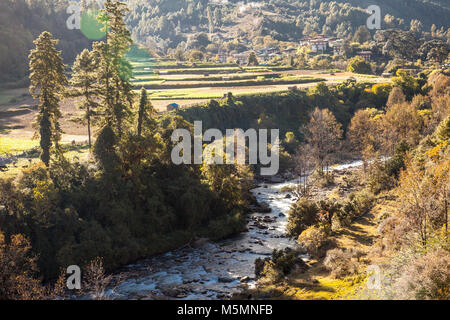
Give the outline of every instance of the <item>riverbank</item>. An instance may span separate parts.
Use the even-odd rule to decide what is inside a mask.
[[[269,257],[274,249],[282,249],[288,247],[296,247],[296,243],[285,237],[286,218],[285,214],[294,200],[281,193],[281,189],[290,183],[282,183],[273,185],[263,184],[251,191],[261,205],[253,208],[253,212],[246,217],[247,229],[239,235],[219,241],[198,241],[180,249],[167,252],[125,267],[120,269],[116,275],[117,284],[107,289],[106,296],[111,299],[184,299],[188,300],[205,299],[228,299],[245,289],[255,287],[254,265],[255,259]]]
[[[241,296],[241,292],[254,292],[253,298],[274,298],[273,290],[280,290],[278,286],[262,289],[259,285],[255,276],[255,259],[263,259],[271,256],[273,251],[288,248],[292,250],[300,250],[297,242],[286,237],[287,215],[291,206],[297,199],[294,191],[297,181],[291,181],[274,184],[262,183],[256,188],[252,192],[259,204],[252,207],[253,212],[246,217],[247,229],[238,235],[224,240],[214,242],[203,239],[193,242],[188,246],[143,260],[120,269],[116,275],[117,282],[107,290],[106,294],[109,299],[177,299],[182,300],[211,299],[230,299]],[[360,166],[359,161],[336,167],[335,170],[353,171],[351,169]],[[312,266],[319,261],[308,260],[308,255],[301,255]],[[320,194],[328,191],[317,188]],[[268,295],[266,289],[273,293]],[[335,180],[340,181],[340,175]],[[320,271],[319,265],[316,270]],[[353,236],[349,234],[349,239]]]
[[[307,268],[297,268],[278,283],[272,283],[267,279],[260,279],[252,289],[245,290],[239,294],[234,296],[235,299],[257,299],[310,300],[335,300],[367,298],[367,281],[369,276],[367,270],[370,265],[383,262],[384,258],[375,254],[375,244],[379,238],[378,229],[378,218],[389,203],[384,195],[379,195],[372,200],[374,204],[370,210],[347,226],[335,227],[328,239],[329,243],[333,243],[332,249],[339,249],[348,254],[345,263],[355,268],[348,276],[341,276],[337,277],[325,262],[325,256],[313,257],[309,260],[304,260]],[[342,166],[334,171],[334,183],[329,186],[321,188],[313,187],[310,193],[310,198],[316,200],[337,197],[345,198],[354,192],[362,190],[365,186],[356,182],[361,180],[357,177],[364,174],[359,162],[348,166]]]

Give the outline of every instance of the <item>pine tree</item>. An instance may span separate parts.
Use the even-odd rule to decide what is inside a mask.
[[[209,32],[210,34],[214,33],[214,20],[212,10],[210,6],[208,6],[207,9],[207,14],[208,22]]]
[[[222,25],[222,12],[220,8],[218,7],[216,7],[214,11],[214,22],[217,27],[221,27]]]
[[[84,111],[83,123],[87,124],[89,143],[90,148],[92,144],[91,137],[91,126],[93,118],[96,114],[96,110],[99,104],[96,102],[95,98],[100,95],[101,91],[97,81],[98,65],[98,60],[95,52],[91,52],[86,49],[78,55],[74,63],[73,70],[73,75],[70,81],[71,88],[70,93],[70,97],[83,98],[79,103],[78,107]]]
[[[248,66],[258,66],[259,64],[257,56],[255,52],[251,52],[249,55],[248,60]]]
[[[29,56],[30,78],[30,92],[35,99],[39,99],[40,103],[38,116],[34,125],[37,131],[35,134],[40,136],[40,145],[42,150],[41,159],[48,168],[50,157],[50,150],[53,144],[58,151],[62,132],[59,122],[61,115],[59,107],[59,103],[65,92],[65,87],[68,82],[65,73],[65,68],[61,56],[61,52],[56,50],[55,46],[59,40],[53,40],[51,33],[44,31],[34,42],[36,48],[32,50]]]
[[[140,104],[139,102],[138,118],[137,133],[140,138],[142,136],[142,132],[143,126],[145,123],[149,123],[154,112],[154,111],[153,107],[151,103],[148,99],[147,92],[145,88],[141,88]]]
[[[94,44],[94,50],[101,58],[99,65],[99,75],[102,92],[104,113],[103,126],[113,127],[119,139],[122,135],[124,128],[124,123],[131,114],[130,110],[133,103],[133,97],[132,86],[130,82],[132,75],[132,67],[125,56],[129,50],[132,43],[131,36],[124,21],[126,15],[128,11],[126,4],[118,1],[107,0],[104,5],[106,7],[100,12],[99,21],[104,24],[103,32],[106,32],[106,42],[102,42]]]

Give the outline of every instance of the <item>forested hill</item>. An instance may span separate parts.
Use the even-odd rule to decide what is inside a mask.
[[[228,38],[239,36],[253,41],[259,36],[270,36],[276,40],[289,41],[298,41],[301,37],[316,33],[320,33],[338,36],[343,38],[348,36],[360,26],[365,25],[368,15],[365,10],[370,5],[380,5],[383,20],[382,29],[397,28],[409,30],[414,19],[421,22],[420,30],[430,32],[431,28],[445,31],[449,28],[448,19],[450,8],[448,1],[440,0],[339,0],[335,1],[325,0],[264,0],[248,1],[226,0],[127,0],[132,11],[129,17],[128,22],[136,39],[142,42],[165,48],[173,48],[183,41],[188,41],[189,36],[201,31],[219,33]]]
[[[65,24],[68,18],[67,9],[69,4],[69,0],[0,0],[0,7],[0,88],[7,83],[13,83],[22,80],[27,77],[28,69],[28,56],[33,45],[33,40],[45,30],[49,31],[53,34],[55,38],[60,40],[57,48],[63,51],[63,55],[64,59],[67,63],[73,61],[76,56],[81,50],[89,45],[88,39],[82,35],[79,30],[69,30]]]
[[[365,25],[368,15],[365,9],[370,5],[376,4],[381,7],[383,19],[382,29],[397,28],[409,30],[413,21],[414,30],[443,36],[449,27],[450,5],[447,0],[315,0],[262,0],[248,1],[226,0],[124,0],[131,9],[126,21],[132,33],[134,40],[164,55],[177,48],[183,50],[217,45],[217,41],[201,43],[202,39],[195,36],[204,33],[212,33],[218,36],[220,43],[230,42],[238,52],[253,49],[261,42],[267,43],[273,40],[298,42],[301,38],[316,33],[336,36],[342,38],[350,37],[360,25]],[[89,45],[89,41],[77,30],[69,30],[65,24],[69,16],[67,10],[70,3],[82,3],[87,6],[98,5],[98,0],[1,0],[0,5],[0,71],[0,87],[4,87],[6,83],[12,83],[26,79],[28,64],[27,57],[33,45],[32,41],[44,30],[50,31],[60,41],[57,48],[63,51],[65,62],[71,62],[80,51]],[[248,43],[244,46],[240,43],[233,43],[240,39],[245,39]]]
[[[414,19],[420,20],[425,27],[430,27],[434,24],[441,26],[442,25],[448,25],[448,16],[450,13],[450,2],[446,0],[337,0],[334,2],[342,3],[349,3],[354,6],[358,6],[362,8],[366,8],[371,5],[379,5],[382,11],[382,15],[389,14],[402,19],[409,25],[409,22]],[[333,2],[329,0],[319,2]]]

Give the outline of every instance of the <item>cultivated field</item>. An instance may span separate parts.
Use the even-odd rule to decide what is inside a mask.
[[[186,107],[213,99],[219,99],[229,92],[236,96],[243,95],[287,91],[290,86],[295,86],[299,88],[306,88],[315,86],[318,82],[323,81],[329,84],[336,84],[356,75],[346,72],[332,72],[309,70],[298,70],[288,67],[276,65],[240,66],[233,64],[193,63],[178,63],[174,61],[159,62],[153,59],[131,58],[135,73],[133,83],[137,90],[143,87],[147,89],[155,108],[159,111],[165,111],[168,104],[177,103],[182,107]],[[377,77],[359,75],[355,77],[360,81],[383,82],[387,80]]]
[[[174,61],[158,61],[147,58],[131,58],[135,73],[132,81],[137,93],[142,86],[147,89],[153,105],[158,112],[165,112],[168,104],[177,103],[182,108],[209,101],[211,99],[220,99],[230,92],[235,96],[286,91],[293,85],[300,89],[314,86],[322,80],[328,84],[335,84],[345,81],[350,77],[356,77],[358,81],[377,82],[385,82],[387,79],[371,76],[354,75],[347,72],[341,72],[301,70],[275,65],[262,65],[254,67],[238,66],[234,64],[218,64],[208,63],[200,64],[184,63],[180,64]],[[13,155],[20,156],[16,163],[8,163],[8,172],[0,175],[10,175],[17,170],[37,161],[39,153],[32,151],[38,148],[38,140],[33,140],[34,132],[32,124],[36,116],[38,103],[29,94],[27,88],[18,89],[0,90],[0,162],[6,156]],[[87,129],[82,125],[74,121],[81,113],[76,106],[76,101],[72,99],[66,99],[61,104],[62,117],[61,124],[64,134],[62,138],[68,149],[67,155],[77,157],[85,157],[87,152]]]

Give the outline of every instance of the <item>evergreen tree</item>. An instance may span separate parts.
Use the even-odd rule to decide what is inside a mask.
[[[155,112],[151,103],[148,99],[147,92],[145,88],[141,88],[140,104],[139,102],[138,118],[137,133],[140,138],[142,135],[143,124],[148,123],[151,121],[151,115]]]
[[[79,108],[85,111],[83,122],[87,124],[89,141],[89,148],[92,144],[91,137],[91,129],[92,119],[96,114],[96,110],[99,104],[94,100],[100,93],[100,88],[97,81],[98,64],[98,60],[94,52],[90,52],[89,50],[85,49],[82,53],[78,55],[73,67],[73,75],[70,81],[71,88],[70,92],[70,96],[79,98],[83,97],[83,100],[79,102]]]
[[[131,113],[130,110],[133,103],[133,97],[132,86],[130,82],[132,75],[132,67],[125,56],[129,50],[132,43],[131,36],[124,20],[128,10],[125,3],[117,1],[107,0],[102,11],[98,18],[100,22],[104,24],[104,30],[106,33],[106,42],[102,42],[94,44],[94,50],[101,58],[99,65],[99,75],[103,99],[103,113],[104,115],[103,126],[109,126],[113,128],[117,134],[118,139],[120,139],[124,130],[124,123]]]
[[[257,57],[255,52],[251,52],[249,55],[248,60],[248,66],[258,66],[259,64]]]
[[[353,42],[357,42],[361,44],[366,43],[364,42],[370,41],[371,37],[371,35],[369,31],[366,26],[360,26],[355,33],[353,38]]]
[[[99,133],[93,149],[94,154],[99,163],[100,168],[104,170],[104,172],[108,174],[112,177],[114,172],[118,167],[120,162],[120,158],[116,152],[117,138],[114,132],[110,126],[104,126]]]
[[[209,32],[211,35],[214,31],[214,20],[212,11],[210,6],[208,6],[207,9],[207,14],[208,22]]]
[[[65,91],[65,87],[68,82],[65,73],[65,67],[62,60],[60,51],[56,50],[55,45],[59,42],[52,39],[52,34],[45,30],[34,42],[36,48],[32,50],[29,56],[30,78],[30,92],[34,98],[40,100],[39,111],[35,124],[36,129],[39,130],[40,144],[42,150],[41,159],[48,168],[50,157],[50,150],[53,144],[58,151],[61,138],[62,131],[60,127],[59,121],[61,114],[59,107],[59,103]]]

